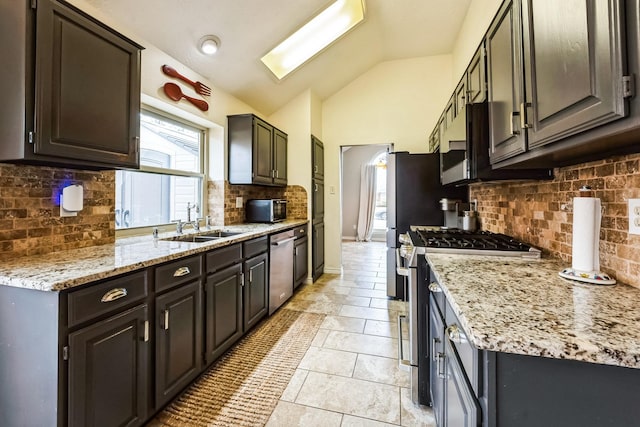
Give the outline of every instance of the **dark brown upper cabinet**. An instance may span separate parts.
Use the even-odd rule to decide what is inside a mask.
[[[77,168],[137,168],[139,164],[139,134],[141,46],[121,35],[68,3],[58,0],[40,0],[36,2],[21,0],[5,4],[0,19],[0,54],[4,60],[5,73],[0,83],[0,90],[6,97],[0,108],[0,115],[9,118],[0,125],[0,133],[3,143],[0,149],[0,161],[67,166]]]
[[[481,103],[486,100],[486,67],[485,63],[486,55],[486,51],[483,44],[481,45],[474,55],[467,69],[466,77],[467,87],[467,97],[466,102],[470,104]]]
[[[324,180],[324,145],[319,139],[312,135],[311,137],[312,141],[312,152],[313,174],[312,179],[320,180]]]
[[[228,115],[228,142],[229,150],[228,167],[229,173],[228,178],[230,184],[252,184],[276,186],[287,186],[287,147],[288,139],[287,134],[252,114]]]
[[[626,68],[626,55],[623,42],[624,24],[622,17],[623,6],[621,1],[566,2],[535,2],[531,0],[522,0],[525,89],[527,94],[527,105],[526,118],[529,148],[540,146],[626,116],[628,112],[625,102],[624,83]]]
[[[498,13],[486,36],[488,92],[488,110],[490,125],[490,151],[491,161],[495,162],[526,151],[526,138],[521,126],[520,109],[524,102],[524,82],[522,74],[522,50],[516,47],[521,45],[521,25],[518,0],[505,2]]]
[[[632,113],[635,117],[623,120],[639,103],[633,97],[633,74],[640,70],[638,60],[638,27],[632,18],[638,14],[638,2],[619,0],[591,1],[574,3],[524,0],[508,0],[502,6],[486,35],[491,162],[495,167],[546,167],[577,163],[602,157],[609,153],[637,151],[633,144],[640,132],[640,119],[637,112]]]

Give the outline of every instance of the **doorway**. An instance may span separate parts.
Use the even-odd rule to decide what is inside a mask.
[[[386,164],[388,152],[392,151],[392,144],[369,144],[371,145],[341,146],[340,172],[341,176],[341,222],[342,226],[341,235],[343,241],[355,241],[359,240],[384,241],[386,230]],[[373,172],[375,185],[366,186],[363,191],[363,169],[368,165]],[[371,222],[370,232],[368,236],[363,236],[363,223],[369,219],[369,214]],[[365,218],[360,217],[361,213]],[[367,190],[367,194],[362,192]]]

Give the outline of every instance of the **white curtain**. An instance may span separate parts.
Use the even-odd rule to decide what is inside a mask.
[[[360,198],[357,231],[357,241],[370,241],[373,233],[373,226],[375,209],[376,195],[376,181],[377,169],[374,164],[367,164],[362,166],[361,171]]]

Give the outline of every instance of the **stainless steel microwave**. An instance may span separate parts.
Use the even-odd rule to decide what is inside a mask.
[[[283,199],[250,199],[246,201],[245,210],[245,218],[247,222],[268,223],[273,223],[283,221],[287,218],[287,201]]]

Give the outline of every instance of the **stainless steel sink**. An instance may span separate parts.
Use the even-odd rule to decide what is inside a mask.
[[[167,238],[162,240],[199,243],[210,242],[225,237],[230,237],[235,235],[242,234],[242,232],[235,232],[225,231],[217,230],[219,231],[214,231],[198,234],[183,235]]]
[[[199,237],[210,238],[219,238],[235,236],[235,235],[242,234],[242,232],[238,232],[224,231],[218,230],[220,231],[217,231],[202,233],[198,235]]]

